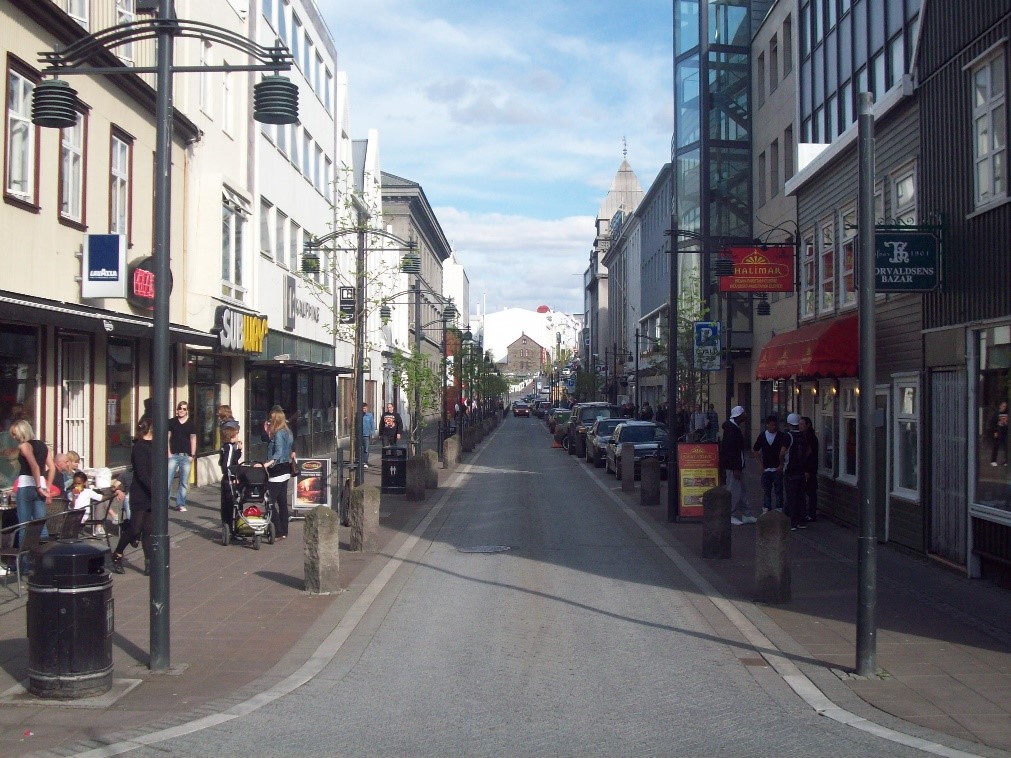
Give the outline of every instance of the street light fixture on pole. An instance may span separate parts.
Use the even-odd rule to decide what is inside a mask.
[[[42,52],[43,75],[99,75],[130,76],[138,74],[156,75],[154,223],[154,295],[152,367],[153,460],[164,461],[168,456],[169,380],[170,375],[169,309],[171,204],[172,74],[178,72],[286,71],[291,68],[292,56],[285,46],[264,47],[241,35],[207,23],[176,19],[173,0],[159,0],[156,18],[116,25],[82,37],[60,51]],[[154,476],[152,483],[152,514],[150,596],[150,669],[160,671],[170,669],[169,600],[168,480],[163,476]],[[76,90],[57,78],[41,81],[33,91],[32,120],[37,126],[68,129],[77,123],[78,103]],[[285,77],[268,77],[254,85],[254,119],[264,123],[287,124],[298,121],[298,87]],[[254,58],[258,63],[241,66],[177,66],[173,64],[175,38],[196,38],[224,44]],[[97,56],[126,42],[154,38],[157,42],[157,66],[87,66]]]

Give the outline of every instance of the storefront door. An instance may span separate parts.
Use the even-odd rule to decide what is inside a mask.
[[[89,406],[89,344],[87,338],[82,336],[60,336],[59,341],[59,360],[61,409],[57,439],[53,442],[56,446],[56,452],[76,451],[81,457],[83,465],[94,466],[96,462],[92,459],[88,423],[90,413]]]

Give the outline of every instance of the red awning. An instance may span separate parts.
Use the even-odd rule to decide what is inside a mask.
[[[806,378],[821,377],[855,377],[858,371],[858,318],[854,315],[820,322],[777,335],[768,342],[761,352],[755,377],[760,380],[782,379],[794,377]]]

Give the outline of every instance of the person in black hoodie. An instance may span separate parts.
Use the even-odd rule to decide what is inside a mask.
[[[123,555],[125,547],[140,536],[144,555],[144,576],[150,575],[152,512],[152,448],[153,430],[150,418],[144,417],[137,424],[138,437],[134,443],[131,458],[133,477],[129,490],[130,508],[130,520],[122,532],[112,557],[113,571],[118,574],[126,573],[123,564]]]
[[[239,437],[240,425],[238,421],[233,418],[223,421],[220,425],[220,432],[222,443],[219,453],[219,467],[222,472],[220,502],[220,513],[222,525],[227,526],[234,531],[233,506],[232,492],[229,480],[229,469],[240,462],[242,455],[242,446]]]
[[[720,467],[724,470],[727,489],[731,492],[731,524],[736,525],[755,523],[756,519],[752,514],[743,483],[743,472],[747,443],[743,431],[739,425],[744,423],[745,411],[742,406],[736,406],[731,410],[730,419],[723,424],[723,434],[719,449]]]

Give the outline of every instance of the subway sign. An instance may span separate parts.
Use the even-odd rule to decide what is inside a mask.
[[[268,331],[268,320],[266,316],[254,315],[241,312],[226,306],[219,306],[216,313],[214,332],[218,335],[217,352],[250,355],[259,355],[263,352],[264,341]]]

